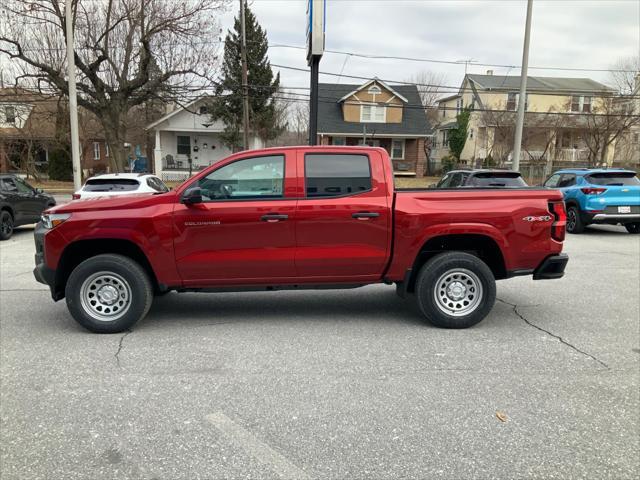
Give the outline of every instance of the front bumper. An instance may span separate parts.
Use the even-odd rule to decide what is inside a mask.
[[[533,274],[533,280],[550,279],[557,279],[563,277],[565,268],[569,258],[567,254],[561,253],[556,255],[552,255],[546,258],[535,270]]]
[[[56,270],[47,266],[45,261],[44,242],[44,236],[48,230],[39,221],[34,231],[34,239],[36,248],[35,259],[35,266],[33,273],[35,278],[38,282],[49,286],[52,298],[57,301],[62,298],[58,293],[56,287]]]

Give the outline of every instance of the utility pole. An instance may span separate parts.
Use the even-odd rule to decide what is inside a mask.
[[[310,93],[309,116],[309,145],[317,145],[318,110],[319,68],[320,60],[324,52],[325,36],[326,0],[308,0],[307,11],[308,20],[307,27],[307,60],[310,67]]]
[[[79,142],[78,113],[75,70],[74,43],[72,5],[72,0],[65,0],[66,39],[68,72],[68,88],[70,119],[72,164],[73,170],[74,189],[78,190],[82,187],[81,180],[80,148]]]
[[[243,142],[245,151],[249,149],[249,105],[248,82],[247,60],[246,41],[245,10],[245,0],[240,0],[241,38],[242,78],[243,104]]]
[[[317,145],[317,131],[318,109],[318,93],[319,71],[320,56],[313,55],[311,59],[310,94],[309,138],[309,145]]]
[[[528,0],[527,7],[525,34],[521,72],[521,78],[520,91],[518,101],[517,119],[515,132],[512,169],[519,172],[520,163],[521,146],[525,112],[528,65],[530,39],[531,21],[533,0]]]

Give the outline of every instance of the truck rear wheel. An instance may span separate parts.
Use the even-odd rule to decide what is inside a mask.
[[[441,328],[468,328],[482,321],[494,306],[496,291],[495,279],[491,270],[485,263],[476,256],[462,252],[448,252],[437,255],[424,264],[419,272],[415,287],[415,292],[418,305],[421,311],[430,323]]]
[[[627,231],[632,234],[639,234],[640,232],[640,222],[637,222],[633,223],[628,223],[624,225]]]
[[[147,314],[153,299],[153,288],[148,275],[140,265],[128,257],[114,254],[102,254],[88,259],[79,264],[72,272],[67,282],[65,290],[66,301],[69,311],[77,322],[88,330],[98,333],[117,333],[128,329]]]

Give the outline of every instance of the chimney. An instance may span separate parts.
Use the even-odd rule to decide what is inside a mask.
[[[487,70],[486,73],[486,75],[492,76],[494,72],[493,70]]]

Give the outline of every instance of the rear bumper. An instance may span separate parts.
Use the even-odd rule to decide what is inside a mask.
[[[605,223],[609,222],[616,223],[631,223],[640,221],[640,214],[620,214],[604,213],[600,213],[593,216],[593,221]]]
[[[569,258],[567,254],[561,253],[562,254],[552,255],[548,257],[533,271],[533,280],[550,279],[557,279],[563,277],[565,268]]]

